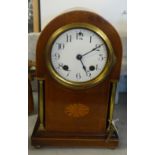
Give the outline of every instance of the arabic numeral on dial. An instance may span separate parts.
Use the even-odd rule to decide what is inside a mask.
[[[59,63],[57,67],[57,69],[62,69],[63,65],[63,63]]]
[[[66,38],[66,42],[71,42],[72,40],[72,35],[68,35],[67,33]]]
[[[88,70],[87,75],[89,77],[91,77],[91,74]]]
[[[99,70],[101,70],[99,67],[98,63],[95,67],[96,71]]]
[[[66,76],[67,78],[70,74],[70,71],[68,71],[68,74],[67,72]]]
[[[76,73],[76,79],[81,79],[81,74],[80,73]]]
[[[96,51],[100,51],[100,44],[96,44],[96,48],[95,46],[96,50]]]
[[[92,41],[92,36],[90,36],[90,44]]]
[[[98,59],[99,61],[103,61],[105,57],[104,58],[103,54],[99,54],[99,58]]]
[[[54,57],[55,60],[59,60],[60,58],[60,54],[59,53],[55,53],[54,56]]]
[[[76,33],[76,39],[79,40],[83,40],[83,38],[84,34],[80,31],[81,32]]]
[[[58,47],[58,50],[61,50],[65,48],[65,44],[63,43],[57,43]]]

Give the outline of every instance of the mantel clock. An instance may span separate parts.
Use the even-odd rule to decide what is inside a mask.
[[[60,15],[51,21],[42,31],[37,44],[36,57],[36,64],[38,84],[38,90],[39,98],[38,102],[39,106],[38,113],[38,118],[31,139],[32,145],[37,146],[75,146],[79,147],[83,146],[90,147],[104,147],[115,148],[118,144],[118,135],[112,121],[115,96],[117,82],[119,78],[120,72],[122,54],[122,50],[120,38],[113,26],[100,16],[94,13],[87,11],[78,10],[65,13]]]

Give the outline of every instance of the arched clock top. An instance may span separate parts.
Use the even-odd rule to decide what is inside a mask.
[[[102,17],[92,12],[87,11],[83,11],[79,10],[80,11],[74,11],[68,12],[58,16],[49,23],[44,29],[41,33],[37,44],[36,56],[37,72],[37,76],[40,77],[44,77],[48,75],[50,76],[48,72],[49,72],[49,70],[47,66],[46,57],[45,55],[49,41],[52,35],[57,31],[63,27],[67,26],[65,25],[79,24],[79,26],[83,24],[83,23],[94,26],[95,27],[102,31],[107,37],[111,45],[110,45],[113,50],[113,53],[115,58],[113,58],[113,66],[108,68],[111,69],[110,73],[108,73],[108,78],[112,80],[118,80],[119,78],[121,66],[122,50],[122,48],[120,38],[117,32],[113,26]],[[114,62],[115,60],[115,64]]]

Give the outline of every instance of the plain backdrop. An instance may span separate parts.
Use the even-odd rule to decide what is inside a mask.
[[[28,25],[27,1],[15,0],[13,1],[1,1],[0,10],[0,18],[1,22],[0,27],[0,69],[1,73],[0,80],[0,97],[1,101],[0,114],[0,137],[1,145],[0,154],[11,155],[9,154],[20,155],[27,155],[28,151],[28,113],[27,109],[28,97],[27,69],[28,61],[28,43],[27,39]],[[154,143],[155,134],[154,136],[155,126],[154,122],[155,114],[154,110],[155,108],[154,90],[155,86],[154,78],[155,79],[155,45],[154,41],[155,31],[155,22],[154,17],[155,11],[154,6],[154,1],[149,0],[145,1],[138,0],[134,1],[129,0],[128,3],[128,72],[128,155],[140,154],[143,155],[150,154],[155,154]],[[64,0],[65,4],[68,0]]]
[[[89,9],[89,10],[97,13],[104,17],[107,20],[113,25],[122,37],[126,36],[126,32],[127,32],[126,28],[127,18],[127,0],[66,0],[68,1],[62,0],[40,0],[40,6],[41,24],[41,29],[43,29],[50,20],[56,16],[67,10],[73,9],[76,8],[82,8],[86,10]]]

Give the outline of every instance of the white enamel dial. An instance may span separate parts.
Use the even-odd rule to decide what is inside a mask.
[[[98,34],[90,30],[82,28],[75,28],[66,31],[58,36],[54,42],[51,49],[51,63],[55,71],[63,78],[69,81],[76,82],[86,82],[91,80],[97,77],[103,70],[106,64],[108,55],[106,44]]]

